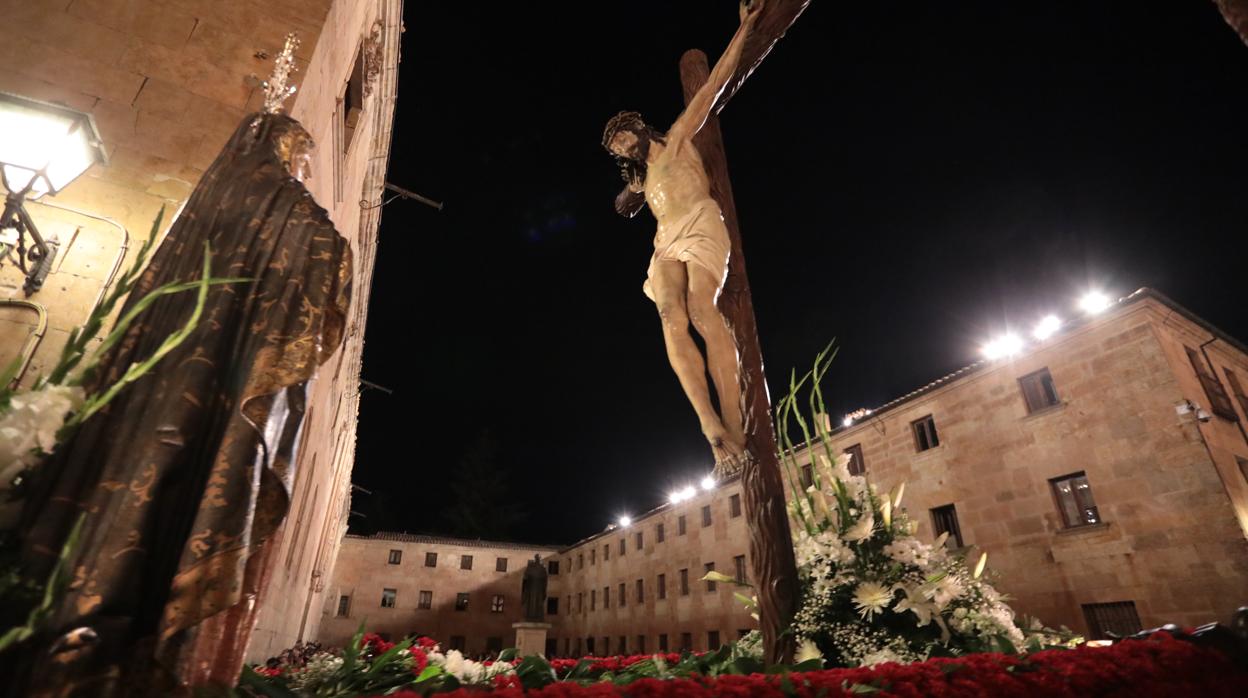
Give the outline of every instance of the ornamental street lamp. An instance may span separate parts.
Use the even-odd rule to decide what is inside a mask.
[[[91,114],[64,107],[0,91],[0,177],[7,192],[3,213],[0,217],[0,264],[11,258],[25,275],[24,292],[27,297],[39,289],[50,270],[56,251],[56,243],[44,240],[24,206],[26,198],[35,199],[45,194],[56,195],[93,164],[108,162]]]

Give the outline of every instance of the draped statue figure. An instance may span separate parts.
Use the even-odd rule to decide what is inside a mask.
[[[207,242],[212,250],[212,276],[252,279],[246,283],[212,286],[200,321],[189,338],[82,427],[32,478],[20,531],[24,567],[45,579],[78,516],[85,513],[85,527],[70,561],[70,586],[53,611],[49,633],[29,641],[16,684],[31,695],[167,695],[208,680],[234,685],[272,552],[270,540],[288,511],[307,382],[342,342],[352,276],[351,249],[302,183],[313,142],[299,122],[279,113],[248,115],[201,180],[149,264],[122,312],[151,290],[169,282],[199,279]],[[145,359],[173,331],[185,324],[196,302],[194,292],[163,296],[142,313],[100,364],[95,380],[102,386],[116,381],[131,363]]]

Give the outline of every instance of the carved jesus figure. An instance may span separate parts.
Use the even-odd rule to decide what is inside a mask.
[[[657,221],[654,248],[643,290],[656,305],[661,320],[668,358],[700,421],[701,428],[712,449],[718,475],[738,471],[746,454],[737,348],[730,327],[716,304],[726,278],[731,245],[721,210],[711,194],[709,178],[693,140],[703,126],[725,86],[737,69],[743,47],[763,5],[761,0],[740,7],[740,26],[706,81],[665,134],[649,127],[636,112],[623,112],[609,120],[602,143],[618,160],[627,185],[616,201],[616,211],[631,218],[645,201]],[[691,322],[706,343],[705,361],[688,330]],[[708,367],[718,397],[719,413],[712,406],[706,376]]]

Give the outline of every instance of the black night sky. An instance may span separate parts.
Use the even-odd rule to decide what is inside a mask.
[[[1248,258],[1248,51],[1210,2],[832,2],[816,0],[722,113],[722,123],[772,396],[779,397],[792,367],[804,369],[830,339],[842,347],[826,385],[834,415],[884,402],[976,359],[980,342],[1007,327],[1026,329],[1045,312],[1071,315],[1076,297],[1093,287],[1120,297],[1141,286],[1155,287],[1239,339],[1248,341],[1248,316],[1242,311]],[[657,313],[641,290],[655,228],[648,211],[626,221],[611,208],[622,181],[600,142],[604,121],[621,109],[634,109],[665,130],[682,107],[677,62],[686,48],[703,48],[714,61],[737,26],[736,6],[728,0],[672,2],[408,3],[389,181],[446,203],[443,211],[400,200],[384,208],[364,354],[363,379],[393,390],[363,392],[354,481],[374,494],[356,493],[351,529],[453,533],[446,515],[457,473],[492,472],[493,489],[529,515],[500,536],[529,542],[568,543],[600,530],[620,513],[643,511],[661,502],[668,488],[709,472],[710,454],[664,353]]]

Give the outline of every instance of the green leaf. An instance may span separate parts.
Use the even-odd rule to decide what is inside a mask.
[[[416,678],[414,683],[420,683],[431,680],[443,674],[444,671],[441,666],[431,664],[431,665],[426,666]]]
[[[871,694],[880,692],[881,689],[868,684],[861,684],[855,683],[848,687],[849,692],[855,694]]]
[[[519,663],[515,665],[514,669],[522,685],[526,690],[541,688],[558,680],[555,672],[547,660],[539,655],[531,655],[521,659]]]
[[[801,662],[797,663],[788,668],[791,672],[799,673],[813,671],[820,671],[823,667],[823,660],[818,658],[814,658]]]
[[[268,698],[298,698],[297,694],[279,683],[257,673],[249,666],[244,666],[238,686],[248,689]]]
[[[760,660],[753,657],[739,657],[728,664],[726,673],[745,675],[760,673],[764,673],[766,667],[765,663]]]
[[[496,661],[502,661],[509,662],[514,660],[518,655],[518,648],[507,648],[500,653]]]

